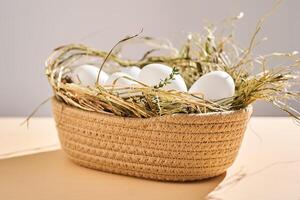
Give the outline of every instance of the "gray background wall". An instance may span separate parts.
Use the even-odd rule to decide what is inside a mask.
[[[205,20],[213,22],[218,22],[227,17],[236,15],[242,10],[246,15],[238,24],[237,32],[240,43],[246,46],[258,20],[273,4],[274,0],[188,0],[184,1],[178,0],[129,0],[125,1],[119,0],[87,0],[83,1],[75,0],[0,0],[0,116],[26,116],[40,103],[52,94],[44,73],[44,61],[53,49],[62,44],[78,42],[88,44],[98,48],[107,50],[118,40],[129,34],[136,33],[143,26],[145,35],[149,35],[168,38],[177,42],[184,31],[191,32],[201,30]],[[286,0],[272,17],[268,19],[263,28],[260,37],[268,36],[269,40],[260,47],[257,53],[267,53],[271,51],[288,51],[299,50],[300,40],[300,1],[294,0]],[[256,115],[281,115],[281,112],[269,105],[260,103],[255,105]],[[40,109],[37,115],[42,116],[50,116],[50,107],[49,103]]]

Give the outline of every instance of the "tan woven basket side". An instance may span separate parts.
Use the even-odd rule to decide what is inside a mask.
[[[247,123],[252,111],[251,107],[243,110],[218,113],[187,115],[181,114],[143,119],[137,118],[127,118],[106,114],[85,111],[72,107],[53,99],[52,101],[53,111],[62,147],[71,159],[75,162],[83,166],[109,172],[146,178],[158,180],[179,181],[183,181],[201,179],[215,176],[223,173],[233,162],[239,149]]]

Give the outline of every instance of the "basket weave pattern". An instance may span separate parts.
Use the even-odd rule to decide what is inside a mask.
[[[222,174],[233,162],[238,152],[246,127],[247,123],[252,111],[251,107],[243,110],[220,113],[215,113],[195,115],[187,115],[181,114],[169,116],[156,117],[144,119],[136,118],[127,118],[106,114],[85,111],[65,104],[54,99],[52,99],[52,106],[58,132],[62,147],[69,157],[76,163],[83,166],[108,172],[158,180],[177,181],[184,181],[204,179]]]

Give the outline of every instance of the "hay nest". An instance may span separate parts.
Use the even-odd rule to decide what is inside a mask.
[[[265,55],[254,56],[252,51],[260,42],[256,38],[264,20],[260,20],[258,24],[248,47],[243,49],[236,45],[232,32],[223,35],[212,25],[205,27],[203,33],[189,33],[181,48],[175,48],[169,41],[136,35],[119,41],[109,52],[99,50],[80,44],[71,44],[56,48],[52,54],[46,62],[46,74],[57,99],[67,104],[84,110],[112,114],[119,116],[145,118],[180,113],[184,114],[218,112],[243,109],[258,100],[269,102],[299,120],[299,112],[288,104],[291,100],[299,102],[300,93],[295,90],[299,87],[299,74],[296,69],[300,64],[297,52],[287,53],[273,53]],[[121,67],[136,66],[142,68],[147,64],[156,63],[162,63],[174,68],[169,77],[154,86],[149,86],[136,80],[136,86],[122,87],[115,85],[99,85],[97,81],[94,86],[83,86],[72,81],[71,76],[73,67],[86,63],[99,66],[99,74],[103,68],[109,71],[115,71]],[[189,87],[202,75],[215,70],[224,71],[231,75],[235,82],[235,95],[229,98],[213,101],[206,99],[202,94],[193,94],[172,90],[165,90],[161,87],[170,82],[177,73],[182,76]],[[149,48],[140,59],[124,59],[121,54],[124,46],[134,43],[141,43]],[[279,66],[270,66],[273,59],[284,64]],[[163,50],[169,52],[165,55],[159,52]],[[239,17],[231,19],[232,23]]]

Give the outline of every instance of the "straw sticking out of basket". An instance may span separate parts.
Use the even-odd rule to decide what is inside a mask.
[[[156,46],[151,52],[147,51],[141,60],[133,60],[123,59],[120,54],[121,50],[117,46],[109,52],[94,49],[83,45],[71,44],[57,48],[49,58],[46,64],[46,73],[55,95],[59,99],[70,105],[89,111],[113,113],[118,116],[137,117],[141,118],[166,115],[178,113],[202,113],[235,110],[243,109],[257,100],[261,100],[271,103],[299,120],[299,111],[288,104],[287,99],[299,103],[300,93],[296,90],[300,87],[299,70],[300,63],[298,52],[286,53],[273,53],[263,56],[254,57],[251,52],[257,44],[256,36],[261,27],[261,20],[248,48],[243,50],[236,45],[232,36],[217,36],[216,28],[206,27],[206,34],[189,34],[181,48],[174,51],[174,47],[168,42],[147,37],[132,37],[128,40],[123,39],[118,44],[122,46],[141,41],[144,45]],[[101,63],[100,69],[114,70],[130,66],[142,68],[146,65],[153,63],[162,63],[178,71],[189,88],[194,82],[205,74],[214,71],[222,71],[227,73],[233,78],[235,85],[234,96],[216,100],[207,99],[200,94],[192,94],[185,92],[173,90],[166,90],[156,86],[168,84],[169,79],[153,87],[131,78],[126,77],[135,84],[124,87],[113,85],[101,85],[97,82],[91,86],[86,86],[74,83],[71,77],[74,66],[92,62],[96,66]],[[159,48],[170,50],[170,55],[155,56],[151,54]],[[288,64],[281,66],[270,66],[271,59],[279,59]],[[254,68],[261,72],[253,73]],[[102,62],[102,58],[107,62]]]

